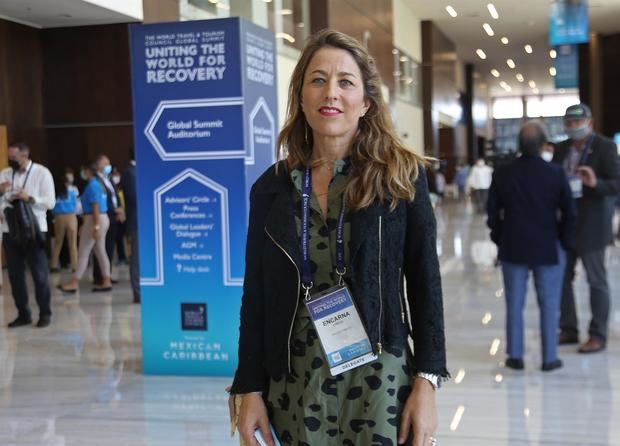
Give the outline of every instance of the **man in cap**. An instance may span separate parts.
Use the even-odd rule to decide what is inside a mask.
[[[568,107],[564,117],[565,130],[570,138],[558,144],[553,161],[563,166],[569,179],[572,192],[577,204],[577,219],[574,240],[568,253],[562,293],[559,344],[577,344],[579,340],[578,325],[574,293],[572,283],[574,278],[577,259],[581,259],[586,273],[590,289],[590,302],[592,317],[589,327],[589,339],[579,347],[579,353],[594,353],[605,349],[607,340],[610,297],[605,261],[605,249],[613,240],[612,227],[613,205],[614,199],[620,192],[620,160],[615,143],[592,130],[592,113],[586,104],[579,104]]]

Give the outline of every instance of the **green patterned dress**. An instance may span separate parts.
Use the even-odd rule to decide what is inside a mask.
[[[306,306],[300,301],[294,324],[292,336],[291,372],[278,380],[272,379],[266,399],[271,421],[282,444],[296,446],[341,446],[396,445],[402,408],[410,392],[410,370],[405,349],[386,346],[377,360],[332,378]],[[338,280],[335,270],[336,248],[336,225],[342,202],[342,192],[346,179],[346,166],[344,160],[336,163],[328,194],[328,217],[323,219],[317,198],[313,193],[311,198],[310,235],[310,252],[314,285],[313,292],[320,292],[337,284]],[[301,229],[301,192],[303,172],[295,169],[290,175],[295,186],[294,197],[298,235]],[[350,243],[350,223],[347,215],[344,229],[345,247]],[[347,248],[345,258],[349,260]]]

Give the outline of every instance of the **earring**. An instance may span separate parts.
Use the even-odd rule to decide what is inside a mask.
[[[309,145],[308,138],[308,128],[307,121],[304,121],[304,138],[306,145]]]

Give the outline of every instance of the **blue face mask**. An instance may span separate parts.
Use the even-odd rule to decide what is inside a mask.
[[[110,175],[112,171],[112,166],[110,165],[104,166],[103,173],[106,177]]]

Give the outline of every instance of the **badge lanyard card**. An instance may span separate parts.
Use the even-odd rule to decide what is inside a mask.
[[[344,249],[344,224],[345,206],[343,201],[337,224],[336,256],[337,264],[336,271],[339,277],[338,285],[315,295],[310,294],[313,284],[310,263],[309,240],[310,199],[312,191],[311,169],[305,169],[302,199],[302,226],[303,288],[305,292],[304,299],[319,338],[321,345],[330,368],[331,375],[335,376],[377,359],[350,292],[343,279],[346,272]]]

